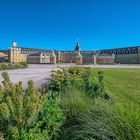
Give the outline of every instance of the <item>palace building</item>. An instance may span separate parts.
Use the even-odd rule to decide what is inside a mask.
[[[103,53],[114,53],[115,57],[115,62],[122,64],[140,64],[140,46],[136,46],[136,47],[119,48],[115,49],[102,50]]]
[[[114,64],[115,58],[114,54],[113,54],[109,52],[104,53],[100,51],[81,51],[80,46],[80,45],[81,44],[77,43],[74,51],[59,51],[61,52],[57,53],[57,57],[59,54],[59,62],[66,63],[75,63],[79,65],[80,65],[84,64],[82,65],[95,64]]]
[[[27,57],[30,56],[34,56],[34,58],[36,54],[45,53],[46,55],[50,55],[51,51],[38,49],[29,48],[25,48],[17,46],[17,44],[15,40],[12,44],[12,47],[8,50],[8,54],[9,62],[14,62],[12,63],[21,62],[27,62]],[[37,61],[31,60],[35,62]]]
[[[51,54],[41,53],[43,52],[37,53],[33,53],[27,56],[27,62],[30,64],[56,64],[56,56],[53,50]]]
[[[22,52],[21,48],[19,47],[17,47],[17,43],[14,41],[11,48],[8,50],[8,53],[9,61],[14,63],[19,62],[27,62],[27,55],[23,53]]]
[[[81,50],[79,42],[76,45],[75,50],[71,51],[60,51],[54,50],[56,51],[50,50],[46,50],[30,48],[25,48],[17,46],[17,44],[15,41],[12,43],[12,47],[8,50],[8,54],[9,62],[14,62],[12,63],[19,62],[26,62],[32,64],[47,64],[66,63],[75,63],[78,65],[98,64],[113,64],[117,63],[124,64],[140,64],[140,47],[133,47],[121,48],[96,51],[83,51]]]

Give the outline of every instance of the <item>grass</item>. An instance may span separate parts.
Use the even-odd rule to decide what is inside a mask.
[[[105,86],[110,93],[111,96],[115,102],[121,103],[125,105],[126,106],[132,104],[135,106],[140,107],[140,69],[99,69],[102,70],[104,73],[104,78]],[[100,70],[98,69],[94,69],[93,71],[93,75],[95,75],[95,71],[97,75],[97,72]]]
[[[77,90],[73,91],[71,90],[64,96],[61,104],[66,116],[68,116],[68,122],[67,121],[63,129],[63,133],[60,139],[72,140],[73,139],[78,140],[95,139],[110,140],[114,139],[119,140],[140,140],[140,70],[136,69],[92,69],[92,78],[97,77],[97,71],[104,71],[104,80],[105,88],[109,91],[110,97],[113,99],[108,101],[103,99],[98,98],[94,99],[92,98],[86,97],[87,94]],[[69,118],[74,118],[70,120]]]
[[[70,91],[64,91],[64,93],[62,94],[64,94],[61,100],[61,105],[63,109],[65,114],[68,118],[78,116],[76,115],[80,115],[78,114],[85,111],[85,110],[89,110],[88,109],[91,105],[91,101],[87,95],[81,90],[73,88],[73,89],[68,90]]]
[[[73,132],[74,138],[83,140],[90,139],[88,138],[99,140],[99,139],[106,140],[131,140],[138,140],[140,137],[140,118],[139,114],[136,109],[131,106],[129,109],[125,108],[118,104],[114,104],[104,101],[105,100],[96,99],[95,102],[90,110],[85,112],[78,117],[79,123],[80,125],[77,126],[78,129],[77,130]]]

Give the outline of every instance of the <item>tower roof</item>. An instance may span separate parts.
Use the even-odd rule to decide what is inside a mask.
[[[80,49],[80,45],[78,41],[75,48],[75,51],[79,51]]]

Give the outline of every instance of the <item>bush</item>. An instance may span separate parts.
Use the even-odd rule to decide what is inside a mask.
[[[0,138],[4,137],[6,139],[16,140],[23,139],[27,139],[31,140],[38,139],[44,140],[42,139],[52,139],[57,136],[61,125],[62,125],[64,119],[62,111],[59,106],[55,99],[48,99],[47,96],[43,95],[35,88],[33,81],[28,81],[28,85],[27,89],[23,89],[22,85],[22,81],[14,85],[11,82],[7,72],[3,72],[2,75],[4,79],[2,82],[3,84],[3,89],[1,85],[0,88]]]
[[[71,88],[71,87],[79,89],[85,90],[85,91],[89,96],[93,97],[97,97],[99,96],[106,99],[110,99],[110,97],[108,96],[106,91],[104,87],[103,76],[103,72],[99,71],[98,74],[98,78],[97,80],[94,76],[93,78],[91,71],[93,70],[90,68],[85,68],[74,66],[72,67],[64,68],[60,68],[60,69],[56,71],[52,71],[51,78],[51,79],[48,85],[48,91],[50,91],[54,92],[54,91],[58,92],[66,90],[70,90]]]
[[[56,100],[52,99],[48,100],[44,103],[44,106],[37,116],[34,120],[31,127],[28,132],[27,130],[23,130],[21,135],[21,139],[25,139],[34,140],[36,139],[41,140],[48,140],[52,139],[57,138],[60,131],[60,127],[61,127],[64,121],[64,118],[63,113],[59,106],[59,105]]]
[[[84,72],[82,77],[83,77],[84,84],[84,88],[86,93],[89,94],[90,97],[101,97],[106,99],[110,99],[110,97],[109,97],[107,92],[104,86],[104,79],[103,72],[101,71],[98,72],[98,79],[95,77],[93,77],[92,70],[91,68],[86,68]]]
[[[81,87],[83,83],[82,78],[81,79],[83,68],[77,67],[69,67],[67,68],[60,68],[60,69],[56,71],[52,71],[51,78],[51,79],[48,85],[48,90],[55,91],[57,91],[58,92],[63,90],[67,88],[67,89],[73,86],[74,87]]]

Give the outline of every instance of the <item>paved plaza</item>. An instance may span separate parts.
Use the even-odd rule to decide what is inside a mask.
[[[51,70],[55,70],[58,69],[58,66],[62,66],[63,67],[75,65],[76,64],[62,64],[58,65],[58,64],[56,65],[44,64],[29,64],[28,68],[24,69],[7,70],[8,74],[9,73],[11,81],[14,83],[18,83],[16,82],[21,81],[23,82],[23,86],[26,87],[27,85],[27,81],[29,80],[33,80],[36,86],[39,87],[44,83],[46,83],[48,80],[50,76]],[[102,68],[100,69],[105,68],[128,68],[133,69],[131,68],[140,69],[140,65],[85,65],[85,67]],[[0,81],[1,83],[2,79],[1,75],[2,71],[0,71]]]

